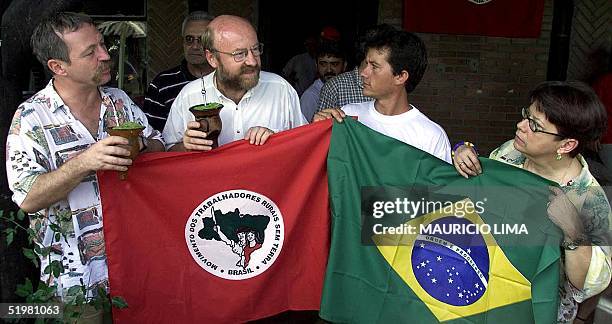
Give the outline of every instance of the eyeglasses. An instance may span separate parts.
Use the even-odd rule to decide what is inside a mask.
[[[541,129],[541,125],[540,127],[535,120],[530,117],[529,112],[527,108],[523,107],[521,111],[522,117],[523,119],[527,119],[528,120],[529,128],[534,132],[538,132],[556,136],[563,137],[565,137],[564,136],[557,133],[548,132]]]
[[[263,45],[265,44],[260,43],[250,48],[251,49],[243,49],[237,50],[233,52],[223,52],[215,49],[211,49],[212,51],[232,56],[235,62],[239,63],[243,61],[247,58],[248,54],[248,51],[250,50],[252,54],[256,57],[260,56],[263,52]]]
[[[189,46],[191,46],[195,41],[199,45],[203,44],[202,43],[201,37],[197,37],[192,35],[186,35],[184,38],[184,43]]]

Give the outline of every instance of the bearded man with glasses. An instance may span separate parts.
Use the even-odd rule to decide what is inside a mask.
[[[151,125],[158,130],[163,130],[170,109],[174,100],[185,84],[210,73],[214,70],[207,62],[202,44],[201,37],[208,25],[215,17],[204,11],[193,11],[184,20],[182,24],[182,37],[184,58],[181,64],[172,68],[161,72],[153,79],[149,85],[145,95],[145,100],[143,109],[147,116]]]
[[[273,133],[297,127],[308,123],[301,112],[297,93],[289,83],[276,74],[261,71],[261,57],[264,45],[259,42],[254,27],[246,20],[236,16],[224,15],[216,18],[209,24],[202,38],[203,45],[206,50],[206,59],[216,71],[200,79],[190,82],[181,91],[173,103],[163,134],[168,143],[167,148],[172,151],[182,151],[189,150],[208,151],[212,149],[213,140],[207,139],[208,134],[198,130],[200,124],[194,121],[194,117],[189,111],[190,107],[204,103],[216,102],[223,105],[220,115],[223,126],[218,139],[220,145],[243,139],[255,145],[263,145]]]

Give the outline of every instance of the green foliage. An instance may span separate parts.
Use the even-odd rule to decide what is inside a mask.
[[[128,306],[127,302],[121,297],[117,296],[113,297],[112,298],[112,306],[120,309],[127,308]]]
[[[23,285],[17,285],[17,288],[15,293],[20,297],[26,297],[31,295],[32,293],[33,295],[33,287],[31,282],[28,277],[27,279],[26,277],[25,282]]]
[[[19,221],[23,221],[26,215],[26,213],[22,210],[20,210],[22,209],[18,210],[17,214],[17,218]]]
[[[56,224],[52,223],[50,223],[49,226],[50,229],[57,234],[62,233],[62,230],[60,226]],[[40,223],[37,223],[37,225],[40,225]],[[39,230],[38,228],[37,231]]]
[[[49,286],[45,284],[42,280],[38,285],[37,290],[30,295],[25,298],[28,303],[44,303],[53,302],[55,297],[56,291],[56,286]]]
[[[63,267],[61,262],[58,260],[54,260],[47,266],[46,266],[44,270],[43,270],[45,274],[53,274],[54,277],[58,277],[63,271]]]
[[[30,220],[34,225],[27,228],[20,224],[27,215],[20,209],[17,213],[7,213],[0,209],[0,220],[9,224],[3,232],[6,236],[7,246],[12,244],[17,233],[21,230],[27,234],[28,242],[33,248],[22,248],[23,255],[37,267],[39,266],[39,257],[48,260],[48,265],[43,269],[43,273],[58,277],[65,271],[62,260],[51,260],[51,246],[45,247],[39,244],[38,234],[41,230],[45,219],[38,215],[30,215]],[[120,308],[129,307],[123,297],[115,296],[111,298],[103,287],[98,287],[92,297],[87,297],[86,287],[81,279],[81,284],[68,288],[64,293],[64,320],[79,318],[85,305],[91,305],[98,309],[109,311],[111,307]],[[31,281],[26,277],[24,284],[18,284],[15,292],[17,296],[24,298],[27,303],[46,303],[58,301],[57,287],[53,285],[49,286],[44,281],[39,281],[36,289]],[[68,233],[57,223],[50,222],[45,223],[53,232],[54,242],[60,242],[62,238],[67,241]],[[35,323],[61,323],[62,320],[36,319]],[[70,221],[70,219],[63,219],[63,221]],[[63,217],[59,217],[61,222]]]
[[[37,256],[35,254],[32,249],[24,248],[22,248],[23,254],[26,258],[30,259],[36,267],[39,267],[38,260]]]
[[[5,230],[6,236],[7,246],[11,245],[12,241],[13,242],[15,230],[14,228],[8,228]]]

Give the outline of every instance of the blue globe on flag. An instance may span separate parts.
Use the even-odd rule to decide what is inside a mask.
[[[448,231],[444,231],[444,234],[419,234],[416,239],[412,251],[412,271],[420,286],[431,296],[441,302],[456,306],[465,306],[473,304],[485,294],[489,279],[489,257],[488,250],[482,235]],[[457,224],[464,228],[467,224],[474,224],[467,219],[453,216],[448,216],[436,220],[430,223],[432,228],[438,226],[442,228],[453,228],[453,224]]]

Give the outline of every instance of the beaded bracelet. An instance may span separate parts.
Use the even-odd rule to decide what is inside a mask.
[[[465,145],[469,147],[473,148],[477,155],[479,155],[478,151],[476,147],[473,143],[466,141],[461,141],[459,142],[453,146],[451,154],[453,158],[454,156],[456,151],[460,146]]]

